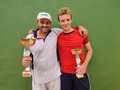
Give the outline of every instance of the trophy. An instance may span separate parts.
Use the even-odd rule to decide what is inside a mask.
[[[20,38],[20,43],[25,47],[24,50],[24,55],[22,56],[26,57],[30,57],[30,55],[31,51],[30,51],[29,47],[35,43],[36,39],[34,38]],[[31,77],[31,69],[29,65],[28,67],[26,67],[22,73],[22,77]]]
[[[72,49],[71,51],[74,56],[75,54],[75,56],[77,67],[80,67],[80,61],[81,61],[79,56],[82,52],[82,49],[80,48],[76,48],[78,49]],[[79,78],[83,78],[85,76],[82,74],[77,74],[75,75]]]

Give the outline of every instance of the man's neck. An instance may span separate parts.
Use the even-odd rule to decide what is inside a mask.
[[[41,32],[39,29],[37,32],[37,38],[43,38],[44,39],[48,33]]]
[[[63,30],[64,33],[69,33],[75,31],[73,30],[75,29],[71,28],[68,30]]]

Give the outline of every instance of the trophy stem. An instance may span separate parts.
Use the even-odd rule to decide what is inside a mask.
[[[76,63],[78,68],[80,67],[80,61],[81,61],[79,56],[77,55],[75,55],[76,59]],[[76,76],[79,78],[83,78],[85,76],[82,74],[77,74],[76,72]]]
[[[76,59],[76,64],[80,66],[80,59],[78,55],[75,55]]]
[[[32,70],[30,66],[26,67],[22,73],[22,77],[31,77],[32,73]],[[25,57],[30,57],[30,53],[31,53],[28,47],[25,47],[24,56]]]

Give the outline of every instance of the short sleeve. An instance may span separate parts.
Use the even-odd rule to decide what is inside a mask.
[[[83,43],[86,44],[90,41],[89,40],[88,35],[86,38],[85,36]]]

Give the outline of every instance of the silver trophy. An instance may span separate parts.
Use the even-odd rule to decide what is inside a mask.
[[[35,38],[20,38],[20,43],[25,47],[24,52],[24,56],[22,57],[30,57],[30,54],[31,52],[29,48],[32,44],[33,46],[36,40]],[[22,73],[22,77],[31,77],[31,70],[32,70],[30,66],[26,67]]]
[[[71,51],[74,56],[75,54],[75,56],[77,67],[80,67],[80,61],[81,61],[79,56],[82,52],[82,49],[80,48],[76,48],[78,49],[72,49]],[[76,72],[76,76],[79,78],[83,78],[85,76],[82,74],[77,74]]]

